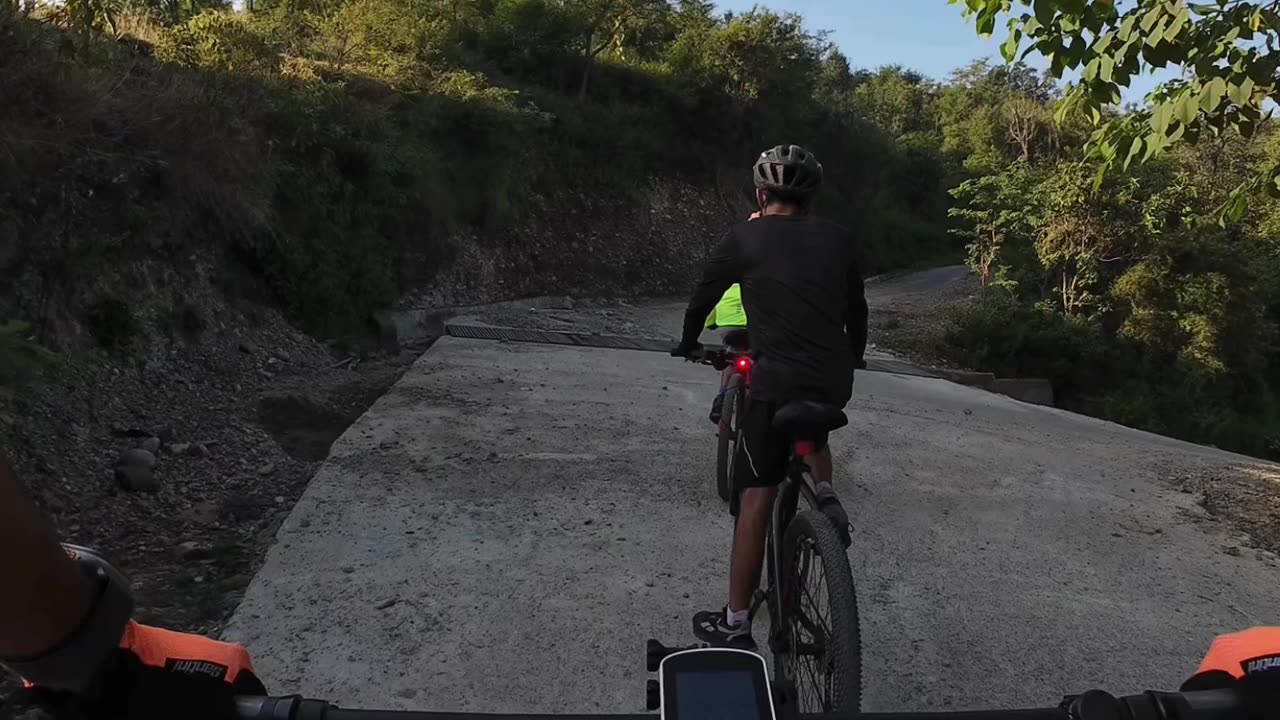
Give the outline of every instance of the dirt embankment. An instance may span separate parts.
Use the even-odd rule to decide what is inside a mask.
[[[162,355],[142,358],[101,353],[69,354],[33,379],[0,412],[0,441],[16,472],[63,539],[101,548],[128,573],[133,582],[141,621],[208,633],[234,608],[276,526],[291,507],[333,442],[399,375],[415,356],[414,351],[357,353],[340,365],[350,351],[330,348],[273,317],[259,325],[235,323],[224,332]]]
[[[3,296],[19,317],[55,319],[37,328],[41,341],[58,352],[57,360],[27,377],[10,399],[0,398],[0,448],[63,539],[101,548],[127,571],[135,585],[140,619],[183,630],[214,633],[236,604],[277,528],[336,439],[396,379],[432,338],[408,348],[389,348],[378,338],[318,339],[299,331],[257,290],[252,272],[211,254],[174,267],[153,259],[103,258],[98,281],[68,293],[53,307],[17,282]],[[641,202],[574,201],[565,197],[507,235],[460,234],[451,240],[457,251],[447,267],[413,266],[404,271],[414,284],[402,307],[437,308],[569,290],[599,295],[664,294],[687,288],[697,260],[729,214],[718,194],[673,183],[654,183]],[[104,348],[100,298],[127,295],[129,303],[113,305]],[[0,268],[13,279],[27,276],[31,268]]]

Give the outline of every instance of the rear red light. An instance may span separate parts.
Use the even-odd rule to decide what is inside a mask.
[[[742,357],[737,360],[737,369],[741,372],[745,373],[750,371],[752,364],[751,358],[746,357]]]

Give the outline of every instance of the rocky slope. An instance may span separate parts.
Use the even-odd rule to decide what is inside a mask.
[[[114,348],[94,346],[101,329],[94,312],[97,287],[70,293],[47,314],[58,321],[42,326],[44,342],[60,351],[57,359],[27,379],[10,400],[0,399],[0,448],[64,539],[102,548],[133,577],[141,619],[180,629],[212,633],[233,607],[276,527],[328,451],[329,444],[391,384],[432,338],[428,335],[415,347],[393,347],[362,337],[323,341],[297,330],[278,311],[242,290],[254,287],[251,273],[230,284],[195,268],[219,267],[220,259],[210,256],[194,268],[163,268],[124,257],[104,260],[101,287],[143,276],[149,284],[134,287]],[[672,183],[653,184],[643,204],[566,199],[504,235],[460,234],[450,240],[456,251],[447,267],[406,267],[418,281],[401,306],[430,309],[566,290],[613,295],[668,293],[687,287],[694,264],[728,214],[715,194]],[[31,313],[39,299],[20,281],[4,294],[13,306]],[[11,279],[27,278],[32,268],[9,268]],[[174,315],[192,316],[175,328]]]

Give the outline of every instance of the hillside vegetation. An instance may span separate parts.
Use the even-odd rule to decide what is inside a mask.
[[[989,33],[1009,13],[1006,58],[1023,52],[1043,54],[1054,77],[1075,69],[1078,79],[1065,94],[1051,93],[1018,106],[1016,113],[1027,152],[1014,163],[990,165],[955,189],[953,213],[969,243],[970,262],[987,284],[983,299],[950,340],[959,361],[1004,373],[1046,375],[1053,379],[1062,405],[1134,426],[1266,457],[1280,457],[1280,359],[1276,332],[1280,308],[1280,154],[1269,116],[1280,96],[1277,45],[1280,41],[1280,2],[1189,3],[1182,0],[1139,0],[1129,3],[1023,0],[951,0],[966,7],[980,31]],[[1121,91],[1136,77],[1154,68],[1179,68],[1179,77],[1152,92],[1143,104],[1117,109]]]
[[[1052,377],[1063,405],[1138,426],[1260,454],[1276,451],[1276,214],[1259,189],[1245,213],[1238,180],[1275,159],[1266,126],[1248,138],[1230,128],[1131,168],[1098,173],[1117,153],[1085,155],[1095,116],[1128,117],[1112,109],[1065,107],[1056,81],[1021,64],[973,63],[940,82],[903,68],[855,69],[821,32],[797,16],[763,10],[729,15],[700,0],[254,0],[238,11],[216,0],[77,0],[52,6],[0,0],[0,268],[9,309],[0,320],[0,382],[15,376],[47,346],[82,337],[112,349],[129,349],[154,328],[194,337],[209,321],[189,296],[200,286],[280,306],[304,329],[327,334],[362,325],[372,312],[430,284],[441,269],[520,242],[529,223],[558,228],[546,247],[520,249],[519,263],[490,274],[510,292],[562,290],[568,274],[599,275],[614,292],[678,289],[715,226],[745,213],[750,161],[763,147],[783,142],[804,143],[823,159],[829,180],[819,210],[857,230],[873,272],[968,257],[984,281],[984,296],[940,349],[961,363],[1002,373]],[[720,198],[712,222],[680,230],[620,228],[616,232],[663,234],[652,243],[579,242],[559,230],[643,201],[653,205],[655,192],[674,208],[691,193]],[[1230,198],[1241,210],[1219,225],[1219,206]],[[139,296],[161,299],[140,311]]]
[[[863,229],[874,268],[897,267],[945,251],[945,167],[936,142],[906,141],[874,125],[855,97],[878,76],[853,72],[841,55],[797,18],[761,11],[730,18],[701,2],[536,0],[344,0],[255,2],[246,13],[200,2],[141,4],[88,0],[47,8],[5,4],[0,54],[1,135],[0,206],[9,267],[29,272],[18,307],[44,315],[44,296],[80,286],[77,273],[97,272],[103,258],[140,254],[183,271],[191,248],[217,249],[208,262],[241,265],[304,326],[323,331],[359,322],[406,291],[405,268],[444,265],[454,247],[446,239],[462,231],[493,239],[531,214],[572,195],[626,205],[655,178],[720,189],[726,219],[741,212],[750,162],[765,144],[806,142],[825,158],[832,183],[823,204],[830,213]],[[80,311],[128,296],[60,303]],[[706,243],[694,237],[686,264]],[[907,84],[920,84],[918,76],[889,73]]]

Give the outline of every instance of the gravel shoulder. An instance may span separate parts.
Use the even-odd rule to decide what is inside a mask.
[[[184,631],[215,634],[237,604],[281,523],[341,433],[395,382],[418,354],[332,346],[320,343],[269,314],[256,323],[236,323],[210,330],[197,341],[177,341],[140,357],[100,351],[66,358],[47,368],[9,401],[0,403],[0,446],[36,504],[46,513],[61,539],[101,549],[132,579],[138,620]]]

